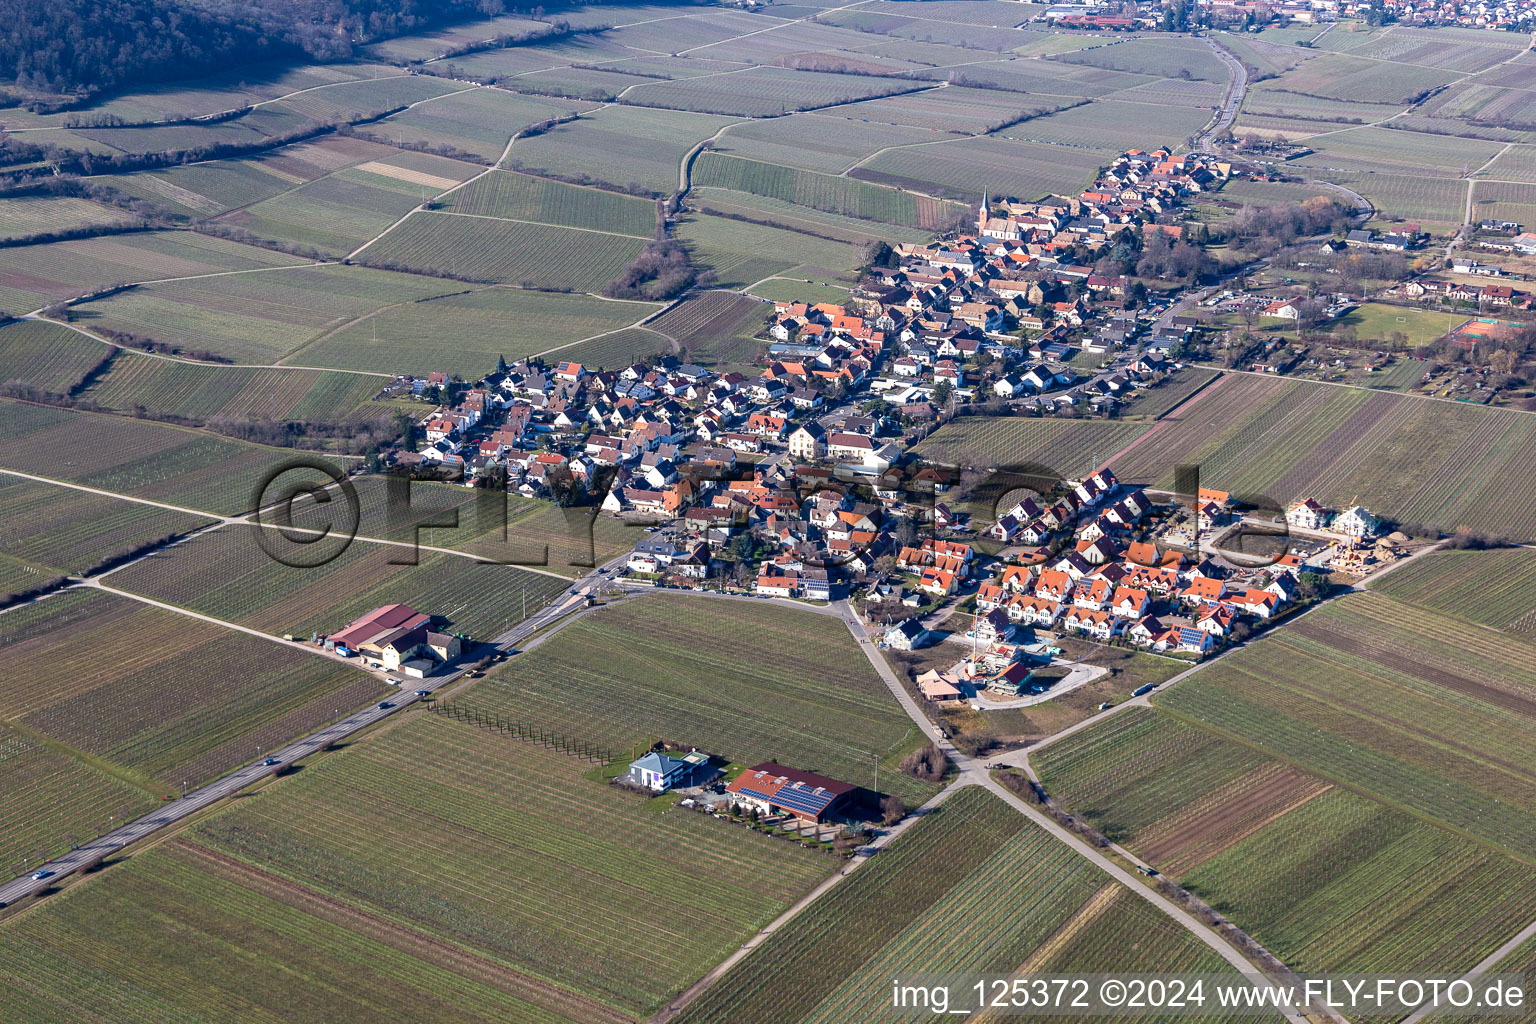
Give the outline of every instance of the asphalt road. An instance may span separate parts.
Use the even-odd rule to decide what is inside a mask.
[[[0,905],[7,905],[52,887],[85,865],[137,842],[280,770],[284,766],[292,763],[387,717],[420,700],[412,690],[403,688],[401,692],[387,696],[388,709],[375,705],[355,713],[320,731],[273,752],[235,772],[192,792],[114,830],[42,866],[50,875],[40,880],[30,873],[0,887]],[[267,758],[280,763],[267,766]]]
[[[108,856],[173,825],[287,766],[420,701],[415,688],[437,689],[457,679],[466,669],[462,668],[416,682],[407,678],[401,689],[382,698],[388,709],[376,704],[347,716],[329,727],[272,752],[263,753],[261,759],[164,805],[39,867],[50,873],[40,880],[29,873],[0,887],[0,906],[6,906],[52,887],[104,855]],[[626,553],[574,581],[557,599],[492,641],[503,653],[515,651],[529,637],[584,605],[587,593],[595,593],[606,579],[602,572],[622,564],[629,557]],[[277,760],[277,765],[266,765],[266,759]]]

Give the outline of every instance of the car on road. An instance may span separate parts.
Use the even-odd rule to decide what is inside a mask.
[[[415,695],[419,697],[426,697],[431,695],[431,690],[422,688],[415,690]]]
[[[1099,704],[1097,709],[1101,711],[1110,709],[1113,705],[1111,703],[1106,701]]]
[[[263,766],[276,766],[281,764],[280,760],[274,757],[268,757],[263,762]]]
[[[42,880],[53,876],[54,874],[53,870],[43,869],[32,874],[32,879],[37,880]]]
[[[385,710],[393,708],[394,706],[390,701],[382,701],[376,706],[381,710]]]

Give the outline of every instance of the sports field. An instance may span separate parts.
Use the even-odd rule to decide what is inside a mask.
[[[935,789],[895,770],[902,755],[918,743],[919,735],[837,617],[777,605],[654,594],[588,615],[480,683],[463,698],[467,703],[617,749],[660,737],[747,764],[773,759],[866,787],[874,787],[875,758],[880,762],[880,786],[914,805]]]

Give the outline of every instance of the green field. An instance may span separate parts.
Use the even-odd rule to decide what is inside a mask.
[[[0,248],[0,309],[24,313],[58,300],[77,296],[127,281],[138,281],[268,267],[293,266],[306,262],[297,257],[182,231],[158,231]]]
[[[58,742],[90,763],[93,758],[146,788],[157,786],[164,792],[194,787],[256,757],[258,748],[273,749],[374,698],[385,688],[381,682],[343,663],[113,595],[75,591],[0,615],[0,634],[12,680],[0,695],[0,714],[21,728]]]
[[[494,368],[498,357],[513,360],[637,322],[660,307],[650,303],[606,301],[587,296],[497,287],[470,287],[444,296],[387,306],[346,325],[295,352],[290,358],[293,363],[422,375],[435,369],[475,379]]]
[[[7,198],[0,206],[0,240],[12,240],[47,233],[109,228],[138,223],[138,218],[122,210],[81,199],[69,197],[24,196]]]
[[[1535,452],[1536,421],[1520,413],[1386,393],[1231,373],[1183,406],[1113,462],[1121,479],[1166,487],[1176,463],[1198,463],[1208,485],[1285,503],[1309,495],[1326,504],[1341,505],[1357,499],[1379,515],[1455,530],[1459,525],[1530,540],[1536,516],[1536,492],[1506,486],[1505,481],[1524,478]]]
[[[45,391],[66,395],[93,369],[112,353],[110,347],[67,327],[48,322],[19,321],[0,328],[0,381],[23,383]]]
[[[1359,341],[1382,341],[1390,339],[1394,333],[1403,335],[1409,344],[1418,345],[1438,338],[1462,319],[1458,316],[1450,316],[1429,310],[1375,303],[1365,303],[1329,324],[1331,331],[1343,327],[1354,327]]]
[[[1090,182],[1095,171],[1111,159],[1114,152],[989,138],[975,138],[924,146],[893,149],[862,163],[855,173],[857,177],[970,202],[978,201],[983,191],[1033,200],[1050,193],[1074,193]],[[1025,134],[1031,123],[1024,124],[1019,134]]]
[[[0,864],[13,876],[35,869],[43,858],[55,856],[83,840],[151,809],[158,797],[106,772],[91,767],[61,751],[54,742],[0,725],[0,812]]]
[[[588,764],[523,742],[425,714],[314,766],[199,826],[194,832],[112,869],[102,884],[80,886],[13,924],[0,939],[7,964],[46,964],[23,972],[0,971],[0,996],[26,1020],[56,1019],[61,1007],[74,1019],[126,1020],[148,1008],[230,1023],[283,1014],[299,1000],[318,1020],[613,1023],[643,1018],[732,950],[832,868],[831,857],[682,810],[656,814],[644,800],[583,778]]]
[[[130,332],[195,351],[207,351],[239,362],[267,364],[326,332],[386,306],[464,290],[461,282],[359,267],[336,265],[294,268],[261,273],[207,277],[146,285],[74,307],[81,325]]]
[[[1536,830],[1536,756],[1527,740],[1536,711],[1530,688],[1536,683],[1536,648],[1520,637],[1501,635],[1376,595],[1360,595],[1338,601],[1201,672],[1194,679],[1156,698],[1156,704],[1209,729],[1221,731],[1327,778],[1526,857]],[[1467,657],[1475,644],[1476,661]]]
[[[563,178],[594,184],[627,185],[661,196],[677,189],[681,159],[694,146],[733,122],[729,119],[706,114],[628,106],[613,106],[598,110],[531,138],[517,140],[511,147],[505,167],[551,172]]]
[[[497,170],[452,194],[442,203],[445,209],[460,213],[583,228],[645,238],[651,237],[656,227],[657,208],[654,202],[636,197],[576,186],[508,171]]]
[[[363,252],[360,259],[371,264],[450,273],[480,281],[595,292],[617,276],[638,255],[646,239],[595,231],[443,213],[416,213]]]
[[[1536,639],[1536,553],[1524,547],[1483,551],[1442,551],[1427,555],[1392,572],[1372,588],[1385,595],[1468,621],[1498,628]]]
[[[591,109],[593,104],[579,100],[525,96],[494,89],[477,89],[457,93],[426,105],[396,114],[369,129],[374,135],[407,144],[423,144],[429,146],[450,146],[491,163],[500,159],[513,133],[531,124]]]
[[[910,84],[896,80],[867,76],[863,77],[765,67],[728,75],[642,84],[630,90],[624,98],[630,103],[726,115],[769,116],[790,111],[830,106],[888,94],[911,88]]]
[[[116,356],[109,370],[81,393],[85,398],[107,408],[129,411],[141,406],[155,415],[169,415],[205,421],[213,417],[260,420],[285,420],[337,422],[367,417],[386,418],[389,411],[368,404],[386,381],[376,376],[307,369],[270,369],[197,364],[123,352]]]
[[[115,556],[162,537],[184,533],[212,523],[211,519],[0,473],[0,513],[7,525],[5,555],[61,573],[82,573]]]
[[[1097,468],[1103,459],[1129,443],[1148,428],[1143,424],[1098,420],[1071,420],[1049,417],[1001,417],[967,416],[950,423],[921,442],[914,450],[919,457],[937,464],[994,468],[1027,463],[1052,467],[1065,479]]]
[[[842,116],[836,109],[807,115],[743,122],[726,129],[712,147],[720,153],[781,165],[840,175],[883,147],[932,141],[932,131],[904,126],[867,123]]]
[[[859,264],[861,248],[849,243],[820,238],[794,231],[694,212],[677,222],[675,235],[688,249],[695,264],[716,274],[715,283],[723,287],[744,287],[764,278],[798,267],[817,268],[822,279],[846,274]]]
[[[1298,971],[1416,971],[1447,964],[1464,971],[1524,923],[1536,904],[1508,897],[1528,889],[1534,868],[1308,770],[1317,764],[1298,747],[1278,760],[1253,744],[1289,727],[1282,710],[1244,738],[1187,719],[1175,708],[1187,687],[1205,684],[1202,676],[1160,697],[1158,705],[1176,710],[1133,709],[1053,745],[1034,757],[1043,782],[1054,798],[1194,892]]]
[[[1225,965],[1204,944],[991,795],[973,788],[961,790],[905,833],[868,865],[762,944],[678,1018],[681,1024],[752,1024],[789,1020],[834,1024],[851,1020],[911,1020],[912,1012],[891,1008],[891,979],[929,972],[978,972],[1002,975],[1113,969],[1115,963],[1147,971],[1216,970]]]
[[[292,568],[274,561],[259,544],[253,527],[231,527],[200,536],[112,575],[113,586],[271,633],[305,637],[336,631],[356,617],[385,604],[402,603],[451,621],[451,629],[484,640],[521,620],[523,608],[539,609],[565,586],[563,579],[437,552],[421,552],[418,565],[390,564],[413,556],[408,548],[355,541],[343,554],[317,569]],[[433,531],[422,530],[424,545],[431,542]],[[472,521],[473,510],[465,508],[462,517]]]
[[[694,746],[746,765],[772,759],[866,787],[873,786],[874,757],[881,759],[880,786],[914,804],[933,792],[935,787],[896,772],[895,765],[920,737],[837,617],[755,603],[655,594],[598,612],[570,625],[513,663],[493,673],[464,697],[465,702],[523,721],[538,723],[579,739],[625,749],[649,736]]]
[[[693,179],[696,186],[721,188],[753,193],[841,215],[903,226],[933,229],[958,212],[957,206],[849,179],[714,153],[703,153],[694,162]]]
[[[246,443],[195,430],[108,415],[85,413],[0,400],[0,466],[27,472],[36,471],[38,450],[49,452],[52,476],[79,484],[221,514],[239,514],[252,508],[263,476],[273,467],[294,457],[291,450]]]

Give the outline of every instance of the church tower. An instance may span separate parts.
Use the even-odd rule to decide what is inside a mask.
[[[990,215],[989,195],[985,189],[979,210],[978,221],[978,235],[984,234]]]

